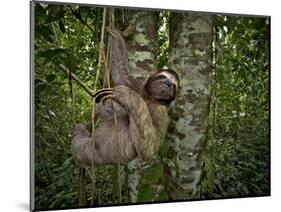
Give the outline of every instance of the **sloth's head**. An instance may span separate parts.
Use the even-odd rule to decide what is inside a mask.
[[[161,104],[167,105],[175,99],[178,90],[179,78],[176,72],[172,70],[168,69],[163,69],[151,75],[146,82],[144,88],[147,95]]]

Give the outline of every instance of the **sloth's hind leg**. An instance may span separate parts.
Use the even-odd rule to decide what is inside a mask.
[[[88,130],[86,125],[82,123],[78,123],[80,124],[77,124],[74,130],[74,135],[71,148],[74,156],[78,164],[82,167],[90,167],[94,164],[102,164],[103,162],[102,157],[101,159],[100,154],[95,145],[95,149],[94,149],[92,145],[91,135],[89,131]],[[95,150],[94,153],[93,155],[93,150]]]

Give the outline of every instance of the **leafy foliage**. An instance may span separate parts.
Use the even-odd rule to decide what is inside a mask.
[[[157,52],[157,59],[156,57],[158,68],[160,69],[164,68],[168,63],[168,61],[169,53],[168,55],[169,49],[169,30],[168,32],[169,26],[169,20],[170,12],[168,11],[164,11],[159,14],[158,29],[158,33]]]
[[[72,136],[72,130],[75,123],[89,120],[91,109],[91,98],[82,90],[66,75],[60,69],[60,65],[64,65],[69,70],[77,75],[84,83],[90,87],[94,83],[95,75],[95,67],[97,66],[98,48],[101,20],[102,14],[100,9],[85,7],[36,4],[35,9],[35,79],[34,83],[35,91],[35,201],[37,209],[42,208],[75,207],[77,206],[79,170],[74,161],[70,148],[70,144]],[[102,184],[106,182],[109,186],[100,192],[102,198],[106,198],[111,202],[111,176],[113,171],[113,167],[106,167],[101,170],[97,169],[97,183]],[[89,178],[86,189],[90,190]]]
[[[232,197],[265,195],[269,195],[269,21],[267,18],[218,16],[214,28],[213,59],[213,71],[212,76],[214,80],[211,90],[212,98],[210,107],[208,137],[207,142],[207,153],[205,163],[205,167],[206,175],[203,181],[203,193],[205,197]]]

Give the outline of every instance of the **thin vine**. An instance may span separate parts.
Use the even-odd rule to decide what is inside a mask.
[[[95,137],[94,139],[95,131],[95,120],[96,116],[95,112],[96,106],[96,102],[95,98],[93,98],[92,103],[92,120],[91,118],[92,126],[92,138],[91,136],[92,152],[93,156],[92,157],[92,162],[91,166],[92,170],[90,177],[91,177],[91,194],[92,192],[91,205],[95,204],[94,203],[95,193],[95,186],[96,182],[95,171],[94,160],[96,152],[95,151]],[[106,15],[106,8],[104,8],[103,11],[103,17],[101,33],[99,48],[99,56],[98,63],[96,71],[95,81],[93,91],[96,92],[97,90],[97,85],[100,73],[102,63],[104,62],[104,35],[105,31]]]

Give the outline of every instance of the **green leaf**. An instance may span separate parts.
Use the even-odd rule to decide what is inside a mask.
[[[82,20],[82,17],[79,11],[78,10],[74,12],[74,16],[79,20]]]
[[[147,173],[146,173],[144,178],[146,183],[151,184],[156,184],[164,174],[163,164],[157,163],[159,164],[155,164],[150,167]]]
[[[48,18],[46,19],[46,23],[47,23],[53,22],[59,20],[63,18],[66,12],[62,7],[58,7],[57,5],[49,5],[48,8]]]
[[[39,95],[45,90],[47,85],[45,84],[38,84],[35,88],[35,95]]]
[[[64,184],[64,183],[63,179],[59,178],[61,179],[57,179],[59,180],[57,182],[58,186],[63,186]],[[60,195],[59,193],[58,195]]]
[[[40,50],[37,54],[38,57],[42,57],[45,58],[50,59],[58,55],[58,54],[65,53],[65,50],[60,48],[56,48],[58,49],[52,49],[41,51]]]
[[[35,86],[41,83],[42,85],[44,82],[44,80],[43,80],[39,78],[38,78],[36,79],[35,80]]]
[[[49,83],[51,83],[53,81],[55,81],[53,80],[57,77],[56,76],[55,74],[50,74],[46,77],[46,81]]]
[[[153,188],[149,185],[142,185],[139,190],[138,199],[138,201],[143,202],[153,201],[153,200],[155,196],[156,188]]]
[[[37,33],[40,35],[46,40],[50,42],[52,42],[53,41],[52,36],[54,35],[52,30],[47,27],[48,26],[41,25],[39,26],[37,26],[35,30],[36,30],[36,34]]]
[[[168,144],[166,143],[162,143],[159,148],[159,154],[161,157],[165,157],[167,155],[169,148]]]
[[[43,7],[39,4],[36,4],[35,7],[35,21],[36,19],[35,23],[37,24],[41,24],[44,23],[46,18],[47,18],[46,12]]]
[[[62,166],[63,169],[66,169],[71,163],[73,159],[73,157],[69,157],[69,158],[65,160]]]
[[[168,194],[164,191],[161,191],[158,196],[157,195],[156,201],[165,201],[169,200]]]
[[[59,22],[59,27],[63,34],[64,33],[66,32],[64,24],[60,21]]]

